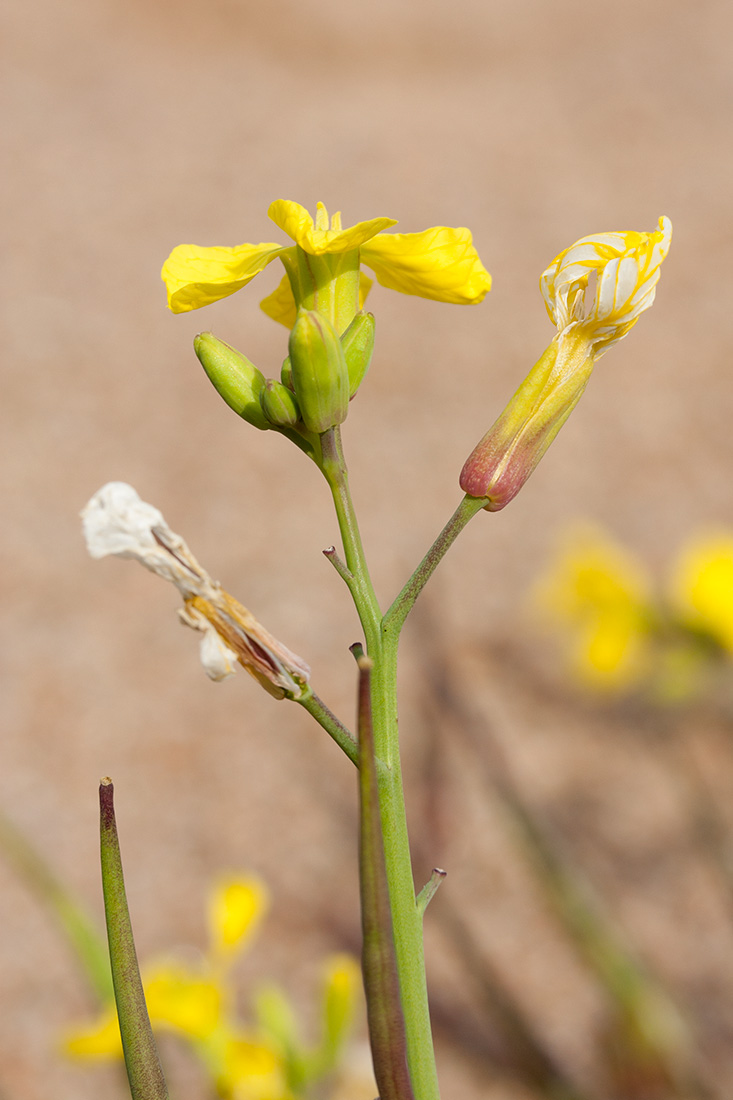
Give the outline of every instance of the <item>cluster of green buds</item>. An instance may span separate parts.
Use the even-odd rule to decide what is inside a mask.
[[[318,204],[315,222],[305,208],[290,200],[277,200],[269,207],[268,215],[295,243],[287,247],[273,243],[245,244],[229,248],[182,245],[175,248],[163,266],[162,276],[168,291],[168,304],[173,312],[185,312],[205,306],[244,287],[277,257],[286,271],[278,287],[260,303],[265,313],[291,330],[288,351],[279,379],[268,378],[244,355],[206,331],[195,338],[195,351],[217,391],[237,414],[260,430],[275,430],[291,439],[316,461],[320,461],[319,436],[342,423],[369,367],[374,344],[374,317],[362,308],[373,282],[361,269],[362,263],[371,268],[380,284],[404,293],[456,304],[480,303],[490,288],[491,278],[478,257],[468,229],[439,226],[418,233],[398,234],[384,232],[397,223],[383,216],[343,229],[339,212],[330,219],[323,204]]]
[[[356,394],[370,364],[374,343],[374,316],[366,311],[358,311],[341,336],[327,317],[318,311],[300,307],[289,337],[289,354],[282,366],[280,380],[269,379],[244,355],[209,332],[199,334],[194,341],[195,351],[208,376],[223,399],[242,418],[260,430],[274,429],[291,438],[311,457],[317,457],[316,437],[346,420],[350,400]]]

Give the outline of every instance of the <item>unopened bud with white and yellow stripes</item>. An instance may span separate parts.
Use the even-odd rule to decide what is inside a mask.
[[[616,232],[583,238],[557,256],[541,277],[540,286],[549,316],[557,328],[557,334],[503,411],[466,461],[460,476],[460,487],[470,496],[486,500],[485,509],[497,512],[512,500],[531,474],[582,395],[597,359],[628,333],[643,311],[653,305],[661,264],[669,249],[672,230],[670,220],[661,216],[658,229],[650,233]],[[592,292],[589,286],[592,277],[596,280]]]

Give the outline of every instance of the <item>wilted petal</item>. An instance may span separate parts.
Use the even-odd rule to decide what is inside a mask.
[[[208,676],[217,681],[233,673],[235,660],[246,669],[276,698],[300,697],[306,689],[310,674],[308,665],[265,630],[252,614],[214,581],[193,556],[182,538],[170,529],[158,509],[141,500],[132,486],[121,482],[110,482],[92,497],[82,512],[84,532],[90,554],[97,558],[112,555],[136,559],[153,572],[176,585],[186,604],[180,616],[186,624],[204,633],[201,649],[201,658]]]
[[[491,287],[491,277],[484,267],[472,242],[471,232],[465,228],[434,227],[419,233],[405,234],[381,234],[362,246],[360,252],[363,262],[373,270],[379,283],[400,292],[455,304],[475,304],[481,302]]]
[[[131,485],[121,482],[109,482],[92,497],[81,513],[85,538],[90,555],[97,559],[110,555],[137,560],[151,571],[176,585],[184,596],[208,591],[213,583],[210,577],[194,558],[183,539],[169,528],[161,512],[153,506],[143,501]]]
[[[273,243],[261,243],[256,245],[248,244],[232,247],[204,247],[188,244],[175,247],[162,267],[161,276],[167,288],[169,308],[175,313],[187,312],[205,306],[234,293],[246,285],[283,251],[283,247]]]

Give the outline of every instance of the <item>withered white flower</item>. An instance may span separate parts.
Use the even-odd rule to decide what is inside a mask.
[[[272,696],[282,698],[286,695],[297,699],[305,693],[310,676],[309,666],[265,630],[252,614],[214,581],[192,554],[182,537],[171,530],[159,510],[142,500],[131,485],[121,482],[110,482],[97,491],[82,511],[83,528],[89,554],[96,559],[111,555],[137,560],[147,568],[175,585],[183,597],[185,607],[179,611],[182,622],[203,633],[200,648],[201,661],[210,679],[221,680],[233,674],[237,662],[253,675]]]

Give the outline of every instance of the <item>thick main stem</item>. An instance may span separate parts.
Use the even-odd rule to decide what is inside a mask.
[[[407,1046],[407,1057],[413,1092],[420,1100],[440,1100],[430,1022],[424,960],[422,919],[416,900],[409,845],[399,754],[396,694],[397,631],[388,638],[384,637],[381,612],[370,578],[348,485],[348,476],[337,427],[321,437],[323,448],[323,470],[332,492],[351,581],[347,580],[365,635],[367,652],[372,661],[371,696],[375,752],[379,767],[378,782],[385,865],[392,916],[392,926]]]

